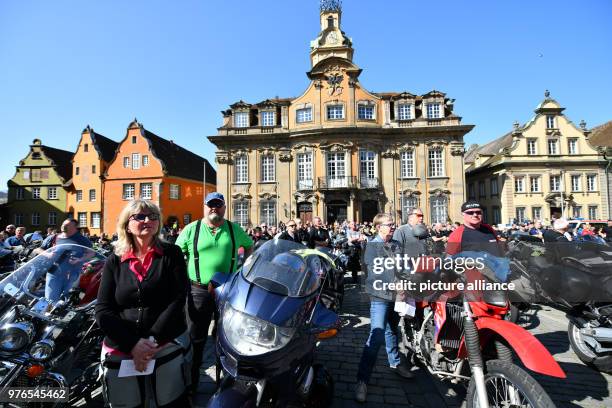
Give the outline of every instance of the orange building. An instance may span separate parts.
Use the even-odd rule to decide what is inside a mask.
[[[88,125],[83,131],[76,151],[72,161],[72,179],[64,185],[68,189],[67,206],[67,212],[78,220],[80,228],[91,235],[100,235],[102,231],[102,220],[104,209],[103,191],[104,185],[104,174],[109,164],[114,158],[118,143],[97,133]]]
[[[105,175],[104,197],[103,230],[110,235],[116,232],[116,224],[119,214],[127,202],[136,198],[148,198],[159,205],[162,211],[164,226],[177,224],[181,227],[203,216],[203,199],[205,194],[216,190],[216,172],[207,160],[177,145],[173,141],[164,139],[148,131],[136,119],[129,124],[125,138],[120,142],[114,159],[109,165]]]

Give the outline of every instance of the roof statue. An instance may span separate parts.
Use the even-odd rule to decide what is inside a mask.
[[[320,0],[320,10],[321,12],[330,11],[341,11],[342,1],[340,0]]]

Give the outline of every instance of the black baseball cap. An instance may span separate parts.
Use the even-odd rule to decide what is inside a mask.
[[[469,200],[465,202],[464,202],[461,207],[461,211],[462,213],[468,210],[477,209],[482,209],[480,203],[474,200]]]

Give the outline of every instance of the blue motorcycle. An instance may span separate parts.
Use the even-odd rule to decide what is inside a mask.
[[[212,280],[215,290],[219,315],[216,344],[218,389],[207,404],[209,408],[225,407],[229,408],[298,406],[305,407],[324,407],[331,404],[333,397],[333,378],[322,365],[314,364],[315,347],[318,340],[335,336],[340,325],[339,316],[322,302],[322,297],[337,278],[338,271],[329,255],[291,241],[275,239],[267,242],[248,258],[240,270],[232,275],[217,273]]]

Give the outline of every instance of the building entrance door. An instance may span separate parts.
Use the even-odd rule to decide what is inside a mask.
[[[336,201],[331,201],[327,203],[327,218],[326,223],[333,224],[336,220],[340,223],[347,219],[347,203],[344,201],[338,200]]]
[[[312,220],[312,204],[310,203],[298,203],[297,208],[298,217],[302,220],[303,226],[307,222],[311,222]]]
[[[561,207],[553,207],[551,206],[550,208],[551,220],[554,219],[558,219],[562,217]]]
[[[361,222],[372,222],[374,217],[378,212],[378,202],[374,200],[366,200],[362,202]]]

